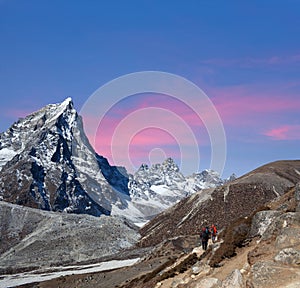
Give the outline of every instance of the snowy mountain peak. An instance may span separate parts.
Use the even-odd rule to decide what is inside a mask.
[[[83,130],[82,120],[74,108],[72,98],[68,98],[61,103],[50,104],[13,124],[5,133],[0,133],[0,197],[9,202],[46,210],[63,211],[77,213],[84,213],[98,216],[102,214],[110,214],[113,204],[117,203],[121,208],[125,200],[119,195],[123,194],[128,196],[129,192],[127,187],[128,179],[123,174],[119,173],[117,167],[111,167],[104,159],[97,155],[91,146]]]
[[[48,134],[50,130],[54,133],[58,133],[71,142],[72,136],[72,129],[77,126],[77,113],[73,105],[72,99],[70,97],[61,103],[54,104],[50,104],[39,110],[30,114],[24,118],[21,118],[16,122],[5,132],[0,134],[0,168],[9,161],[17,154],[19,154],[25,149],[32,145],[40,136]]]
[[[207,188],[215,187],[224,183],[217,172],[210,170],[205,170],[200,173],[194,173],[193,175],[186,177],[181,173],[179,167],[172,158],[167,158],[161,163],[154,164],[150,168],[147,164],[142,164],[135,174],[129,176],[129,191],[132,201],[132,205],[143,214],[144,219],[150,219],[160,212],[173,205],[185,197],[198,191]]]
[[[73,101],[71,97],[67,97],[61,104],[69,105],[70,103],[73,107]]]
[[[165,159],[162,163],[162,165],[167,166],[169,166],[174,167],[172,166],[177,166],[177,165],[173,159],[174,158],[169,157]]]
[[[179,168],[178,166],[172,158],[167,158],[162,164],[163,171],[172,171],[179,172]]]
[[[75,122],[77,119],[77,113],[74,107],[72,99],[69,97],[62,102],[63,103],[51,104],[45,107],[45,113],[47,120],[46,118],[45,124],[50,124],[52,123],[61,117],[63,118],[64,122],[64,124],[70,128],[77,124]]]
[[[223,180],[220,177],[219,173],[213,170],[207,169],[206,169],[199,173],[194,173],[189,177],[195,178],[199,181],[214,184],[219,185],[223,184]]]
[[[137,171],[137,173],[143,172],[144,171],[148,171],[149,170],[149,166],[148,165],[143,163],[142,165],[141,163],[141,165]]]

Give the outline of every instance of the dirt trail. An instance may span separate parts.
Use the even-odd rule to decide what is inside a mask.
[[[237,248],[236,253],[238,254],[237,255],[229,259],[227,259],[221,262],[222,267],[218,268],[214,268],[212,274],[211,272],[210,277],[214,277],[219,279],[220,280],[224,280],[233,270],[237,269],[241,270],[246,268],[245,265],[247,263],[247,257],[248,253],[255,247],[253,245],[249,245],[251,246],[241,248]]]
[[[250,251],[254,248],[256,244],[254,244],[247,247],[239,248],[237,250],[237,256],[229,259],[223,260],[221,267],[217,268],[210,268],[210,273],[208,269],[208,274],[194,275],[191,268],[183,273],[181,273],[171,278],[166,279],[162,281],[155,286],[157,288],[167,288],[172,287],[178,283],[185,283],[190,281],[207,277],[207,276],[219,279],[219,280],[223,281],[233,270],[238,269],[242,271],[246,268],[244,263],[247,263],[247,256]],[[193,252],[195,252],[198,257],[204,252],[201,247],[196,247]],[[179,258],[178,263],[181,262]]]

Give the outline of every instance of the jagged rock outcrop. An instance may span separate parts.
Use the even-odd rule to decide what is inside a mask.
[[[241,270],[236,269],[231,272],[222,283],[220,287],[223,288],[243,288],[244,286],[244,282],[243,277],[240,271]]]
[[[261,211],[256,213],[253,218],[252,223],[250,234],[249,236],[252,237],[260,236],[261,237],[264,233],[265,231],[268,227],[281,213],[280,211],[268,210],[264,211]]]

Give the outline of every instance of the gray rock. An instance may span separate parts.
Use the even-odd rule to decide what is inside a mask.
[[[205,278],[203,279],[199,280],[201,281],[194,282],[188,285],[188,288],[220,288],[221,286],[221,281],[219,279],[215,278]]]
[[[244,282],[243,277],[239,270],[237,269],[235,269],[232,273],[228,275],[224,281],[223,280],[221,288],[243,288],[244,286]]]
[[[179,285],[184,283],[182,279],[174,279],[171,284],[171,288],[177,288],[178,286]]]
[[[199,274],[199,273],[201,270],[199,266],[193,266],[192,269],[192,273],[195,274]]]
[[[201,264],[199,261],[197,264],[192,267],[192,273],[195,274],[201,275],[205,276],[203,275],[208,275],[211,270],[211,267],[210,266],[206,264]]]
[[[276,238],[275,243],[275,247],[277,251],[281,250],[285,248],[294,247],[298,245],[300,245],[300,226],[299,228],[297,227],[288,226],[281,229],[279,234]]]
[[[251,269],[250,274],[250,278],[252,283],[254,287],[264,288],[275,287],[290,287],[287,285],[292,284],[299,282],[300,276],[300,272],[298,267],[287,267],[282,265],[282,264],[271,261],[261,261],[254,264]]]
[[[300,182],[298,182],[295,187],[295,198],[297,202],[300,202]]]
[[[300,182],[296,184],[295,188],[295,192],[296,208],[296,212],[300,212]]]
[[[268,283],[272,283],[272,279],[275,274],[276,276],[276,267],[274,267],[274,264],[270,261],[268,262],[258,262],[253,265],[251,269],[252,279],[252,281],[255,287],[262,287],[266,284]]]
[[[262,236],[269,226],[277,216],[279,216],[281,213],[277,211],[271,211],[261,211],[255,214],[252,221],[250,233],[250,237],[261,236]]]
[[[267,240],[273,237],[277,237],[278,235],[282,235],[282,229],[289,227],[296,226],[300,226],[300,212],[289,212],[278,216],[271,222],[262,236],[262,240]]]
[[[274,260],[277,262],[284,263],[282,264],[287,264],[292,265],[290,264],[295,264],[299,265],[300,263],[300,251],[293,248],[287,248],[282,250],[275,256]]]

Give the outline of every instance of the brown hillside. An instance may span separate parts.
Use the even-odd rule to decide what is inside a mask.
[[[198,234],[201,226],[215,223],[219,229],[223,229],[231,222],[239,218],[248,216],[271,200],[288,192],[300,179],[300,160],[286,160],[273,162],[260,167],[229,183],[217,188],[213,189],[202,190],[187,198],[157,216],[140,230],[142,237],[139,245],[143,247],[155,245],[166,239],[181,235],[193,235]]]

